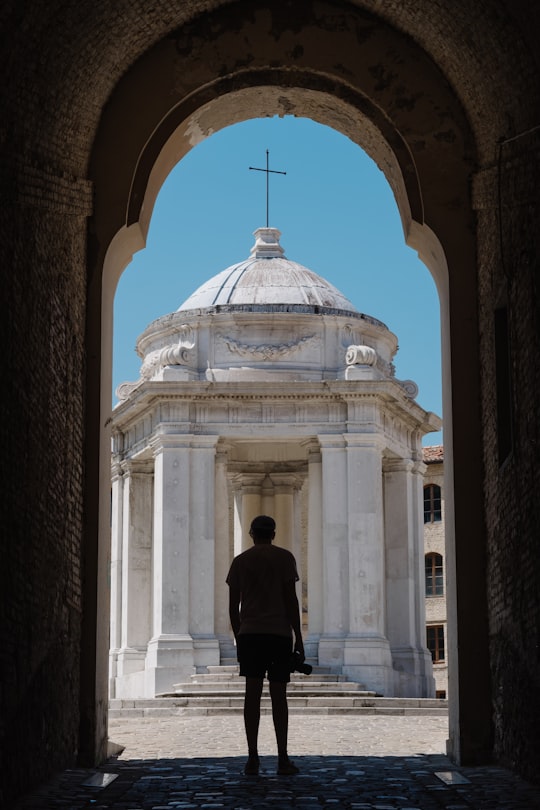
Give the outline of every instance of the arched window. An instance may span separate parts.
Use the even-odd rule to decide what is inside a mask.
[[[442,596],[444,593],[444,583],[443,560],[442,555],[435,553],[428,553],[425,557],[425,589],[427,597],[434,596]]]
[[[424,523],[435,522],[441,521],[442,517],[441,504],[441,487],[435,484],[429,484],[424,487]]]

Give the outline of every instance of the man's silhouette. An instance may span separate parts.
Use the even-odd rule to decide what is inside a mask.
[[[295,586],[298,576],[295,558],[288,550],[272,545],[275,534],[275,521],[270,517],[262,515],[252,520],[250,532],[254,545],[233,559],[227,578],[230,593],[229,614],[237,645],[237,654],[240,665],[240,674],[246,678],[244,707],[244,718],[248,749],[248,760],[245,767],[245,774],[256,775],[259,769],[258,742],[261,697],[264,677],[268,676],[273,719],[278,751],[278,774],[287,775],[298,773],[298,768],[289,760],[287,751],[288,721],[287,684],[290,680],[290,665],[294,639],[294,649],[304,661],[304,649],[301,632],[300,612]]]

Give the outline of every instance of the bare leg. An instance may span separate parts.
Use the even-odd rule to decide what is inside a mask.
[[[270,682],[269,686],[272,705],[272,714],[279,757],[287,758],[288,719],[288,706],[286,692],[287,684],[279,682]]]
[[[263,678],[246,677],[244,708],[244,720],[249,756],[257,757],[258,748],[258,735],[260,716],[260,703],[263,685]]]

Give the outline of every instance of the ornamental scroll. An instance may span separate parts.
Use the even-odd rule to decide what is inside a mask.
[[[365,345],[351,345],[347,347],[346,354],[346,363],[348,366],[361,365],[374,366],[377,360],[377,353],[373,348]]]

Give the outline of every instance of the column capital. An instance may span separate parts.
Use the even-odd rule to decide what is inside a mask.
[[[231,475],[231,481],[233,490],[245,493],[255,494],[259,493],[263,482],[266,476],[266,473],[235,473]]]
[[[381,452],[384,446],[384,438],[381,434],[373,433],[353,433],[351,434],[344,434],[344,439],[348,449],[352,449],[356,448],[361,449],[372,449]]]
[[[405,472],[407,473],[414,471],[416,462],[411,459],[403,458],[383,458],[383,473]]]
[[[275,490],[280,490],[284,492],[290,491],[291,489],[296,490],[300,489],[304,481],[303,477],[296,473],[270,473],[268,477],[270,478],[274,486]]]
[[[148,443],[155,456],[167,450],[182,449],[189,449],[193,438],[193,434],[164,434],[160,433],[151,437]]]
[[[324,434],[322,435],[318,435],[318,439],[321,451],[330,450],[345,450],[346,444],[343,434]]]
[[[122,462],[113,459],[111,466],[111,482],[119,479],[123,476],[124,472]]]
[[[154,458],[136,459],[130,458],[122,461],[121,464],[122,474],[131,476],[139,474],[143,474],[144,475],[153,473],[154,465]]]
[[[216,447],[216,463],[228,463],[229,461],[230,453],[232,449],[232,445],[227,442],[220,441],[218,436],[217,438]]]
[[[219,435],[193,435],[191,441],[191,447],[197,449],[215,449],[219,440]]]

